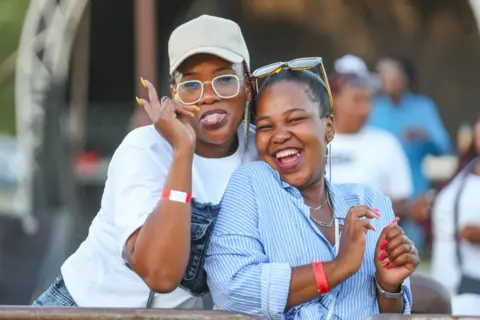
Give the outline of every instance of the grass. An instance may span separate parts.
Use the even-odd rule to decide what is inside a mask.
[[[0,64],[2,64],[10,55],[16,51],[18,46],[23,23],[29,4],[29,0],[0,0]],[[0,83],[0,134],[4,134],[15,135],[15,110],[14,77],[14,73],[6,78],[4,82]]]

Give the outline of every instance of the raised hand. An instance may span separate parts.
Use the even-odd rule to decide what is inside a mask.
[[[200,111],[197,105],[185,105],[168,97],[164,97],[159,101],[156,89],[149,81],[141,79],[143,86],[148,89],[149,101],[137,98],[137,102],[144,107],[149,117],[154,124],[157,130],[165,140],[167,140],[174,150],[182,149],[193,152],[195,150],[196,136],[190,121],[195,118],[194,112]]]
[[[348,274],[347,276],[351,276],[359,270],[363,261],[366,241],[366,233],[370,230],[376,231],[375,229],[370,223],[370,219],[378,218],[379,216],[378,210],[362,205],[351,207],[347,215],[340,240],[339,251],[336,260],[340,262],[340,265],[346,266]]]
[[[420,262],[417,251],[412,242],[405,235],[403,231],[398,225],[398,218],[395,218],[391,224],[383,229],[377,243],[375,254],[376,278],[382,289],[388,292],[396,292],[405,279],[411,275],[415,270]]]

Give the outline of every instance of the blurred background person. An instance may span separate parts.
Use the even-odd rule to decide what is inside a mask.
[[[477,198],[480,193],[480,115],[474,127],[474,138],[470,147],[467,152],[460,156],[458,169],[453,177],[439,192],[435,200],[432,213],[433,231],[432,273],[433,277],[444,284],[454,297],[452,303],[453,313],[464,315],[480,315],[480,252],[480,205]]]
[[[330,154],[332,182],[337,183],[362,183],[375,188],[391,198],[395,213],[402,218],[408,216],[407,200],[413,193],[411,174],[407,159],[397,138],[387,131],[366,125],[371,109],[372,92],[375,80],[369,76],[367,68],[362,59],[351,55],[346,55],[335,62],[335,71],[329,78],[334,100],[334,112],[336,123],[336,137],[331,143],[331,154]]]
[[[373,108],[369,121],[370,125],[389,131],[398,138],[407,157],[412,175],[413,188],[411,212],[411,217],[400,222],[406,233],[415,243],[421,253],[425,243],[425,232],[420,223],[427,218],[426,214],[430,201],[431,195],[428,191],[430,187],[430,182],[422,171],[422,164],[425,156],[430,155],[441,156],[451,153],[452,148],[449,136],[441,120],[434,102],[429,98],[423,95],[415,93],[416,81],[416,73],[413,64],[408,58],[400,56],[389,56],[379,60],[377,67],[380,77],[381,84],[380,93],[373,99]]]

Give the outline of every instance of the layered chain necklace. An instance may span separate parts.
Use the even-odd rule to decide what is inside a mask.
[[[319,226],[327,228],[330,228],[333,224],[335,220],[335,216],[333,213],[333,208],[330,202],[330,198],[328,189],[327,188],[326,194],[326,198],[324,202],[319,206],[314,208],[310,207],[309,208],[314,211],[317,211],[324,207],[327,203],[332,210],[332,219],[328,222],[321,221],[315,218],[311,215],[310,214],[310,219]]]

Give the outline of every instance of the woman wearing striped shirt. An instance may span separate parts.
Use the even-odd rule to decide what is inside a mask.
[[[380,313],[410,313],[412,300],[408,279],[419,263],[417,251],[396,222],[390,200],[378,191],[360,184],[346,184],[332,185],[324,176],[327,145],[334,139],[334,119],[331,113],[331,98],[320,58],[308,58],[270,65],[259,69],[254,74],[257,80],[266,79],[257,97],[256,113],[257,129],[256,142],[260,161],[243,165],[233,174],[223,198],[217,223],[212,236],[206,259],[207,280],[215,303],[219,309],[260,315],[267,319],[360,319]],[[313,72],[305,70],[319,67],[324,80]]]

